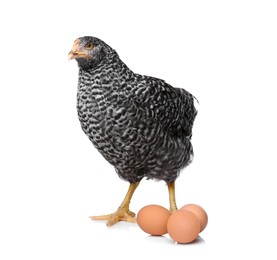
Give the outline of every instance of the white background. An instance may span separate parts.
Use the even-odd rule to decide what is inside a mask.
[[[0,70],[0,108],[1,120],[0,149],[1,154],[0,179],[0,259],[105,259],[109,256],[118,259],[156,259],[160,257],[172,259],[249,259],[254,256],[260,259],[276,259],[276,169],[276,126],[277,12],[276,1],[172,1],[93,1],[7,1],[1,4],[0,15]],[[116,49],[123,61],[135,72],[162,78],[174,86],[185,88],[196,96],[200,102],[199,113],[194,126],[193,142],[195,153],[194,162],[183,171],[176,183],[176,195],[179,206],[189,203],[200,204],[209,214],[209,224],[196,243],[185,245],[174,244],[167,235],[163,237],[149,237],[134,224],[121,223],[107,229],[104,222],[92,222],[87,216],[110,213],[118,208],[129,184],[120,180],[112,168],[98,153],[81,130],[76,111],[77,66],[75,61],[68,62],[67,57],[75,38],[86,35],[92,35],[100,38]],[[168,195],[165,183],[144,180],[135,193],[130,208],[136,212],[145,205],[154,203],[168,207]]]

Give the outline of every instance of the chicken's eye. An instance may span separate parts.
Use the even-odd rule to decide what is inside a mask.
[[[93,44],[91,43],[87,43],[85,47],[87,49],[92,49],[93,48]]]

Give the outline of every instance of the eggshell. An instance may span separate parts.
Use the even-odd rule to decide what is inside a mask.
[[[167,227],[168,232],[171,238],[177,242],[180,243],[189,243],[195,240],[197,237],[200,231],[200,223],[198,219],[194,214],[189,211],[183,210],[181,210],[173,213],[168,220]]]
[[[208,222],[208,218],[207,214],[203,208],[198,205],[194,204],[187,204],[180,208],[180,210],[186,210],[191,212],[199,219],[200,223],[200,232],[202,232],[206,227]]]
[[[163,235],[167,233],[167,222],[171,214],[169,210],[161,206],[157,205],[149,205],[144,207],[138,212],[137,217],[137,222],[140,228],[145,232],[149,234],[158,236],[159,235]]]

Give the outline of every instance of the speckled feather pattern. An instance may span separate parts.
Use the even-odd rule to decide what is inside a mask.
[[[136,182],[145,177],[151,179],[163,180],[167,182],[175,181],[181,170],[191,162],[193,155],[191,140],[193,123],[197,113],[194,104],[194,97],[185,90],[172,87],[163,80],[133,73],[121,60],[115,51],[100,40],[106,50],[102,60],[96,65],[88,67],[81,65],[85,61],[79,60],[79,76],[77,100],[78,115],[82,128],[93,144],[108,162],[113,165],[121,178],[132,183]]]

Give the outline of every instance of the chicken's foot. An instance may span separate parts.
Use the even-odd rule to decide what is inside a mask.
[[[107,226],[111,226],[116,223],[120,221],[136,222],[135,215],[135,213],[131,212],[129,209],[129,205],[134,192],[139,184],[139,182],[135,182],[137,183],[130,183],[130,185],[127,193],[123,201],[117,211],[111,214],[98,216],[95,216],[89,217],[93,220],[107,220]]]

